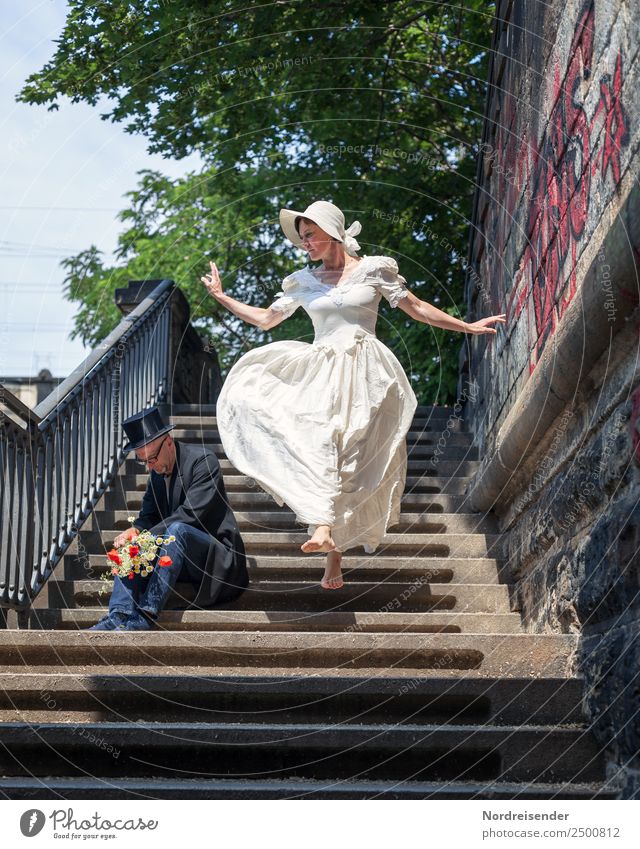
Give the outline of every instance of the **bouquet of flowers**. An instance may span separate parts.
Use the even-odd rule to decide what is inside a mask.
[[[128,531],[129,543],[117,549],[113,548],[106,554],[111,566],[110,575],[133,579],[136,573],[146,576],[152,572],[154,568],[153,563],[161,546],[175,540],[175,536],[162,537],[153,535],[148,531],[142,531],[136,535],[133,527]],[[173,561],[168,555],[158,557],[157,565],[161,567],[171,566]],[[130,523],[134,523],[135,517],[127,517]],[[105,579],[109,580],[108,576],[104,575]]]

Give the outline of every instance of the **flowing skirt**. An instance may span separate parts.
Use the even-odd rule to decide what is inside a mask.
[[[418,402],[397,357],[374,335],[358,328],[347,341],[330,338],[312,342],[281,341],[263,345],[242,356],[229,371],[216,405],[217,424],[226,456],[237,470],[253,479],[281,506],[286,503],[311,535],[318,524],[331,525],[333,538],[340,551],[361,545],[370,554],[378,547],[387,528],[397,523],[406,480],[407,457],[406,438]]]

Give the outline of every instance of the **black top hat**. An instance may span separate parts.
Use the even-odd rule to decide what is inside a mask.
[[[122,447],[124,452],[135,450],[154,440],[173,429],[175,425],[167,425],[163,420],[156,406],[154,406],[126,419],[121,425],[130,441]]]

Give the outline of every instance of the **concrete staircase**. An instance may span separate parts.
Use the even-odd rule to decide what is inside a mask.
[[[227,608],[203,611],[165,610],[158,630],[142,634],[83,632],[101,617],[109,601],[99,577],[107,568],[104,550],[139,506],[147,478],[135,461],[126,460],[116,485],[109,491],[32,610],[29,630],[0,630],[0,794],[10,798],[161,798],[613,798],[605,786],[602,756],[581,715],[582,681],[573,675],[574,635],[525,634],[500,559],[500,540],[493,517],[465,512],[465,483],[477,466],[477,453],[457,419],[448,424],[450,409],[420,406],[408,437],[409,467],[401,520],[373,556],[354,549],[344,556],[345,587],[337,592],[320,590],[323,556],[300,553],[306,530],[223,457],[213,408],[184,405],[170,409],[177,439],[214,445],[222,464],[227,492],[245,540],[252,583],[241,599]],[[170,607],[184,606],[192,596],[192,587],[178,585]],[[430,460],[445,429],[447,446],[435,468]]]

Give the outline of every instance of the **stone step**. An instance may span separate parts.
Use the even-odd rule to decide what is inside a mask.
[[[422,613],[427,610],[448,611],[459,613],[513,613],[509,593],[509,586],[497,584],[480,585],[468,584],[430,584],[421,581],[398,583],[347,583],[338,591],[325,591],[317,581],[298,582],[265,580],[252,582],[239,598],[228,604],[233,610],[296,611],[390,612],[397,611]],[[110,594],[110,582],[95,580],[58,581],[50,579],[48,586],[50,607],[72,608],[78,606],[108,605]],[[178,582],[166,605],[167,609],[181,607],[193,600],[195,593],[192,583]]]
[[[399,533],[405,530],[416,533],[445,534],[451,533],[486,534],[495,534],[497,530],[497,523],[494,517],[480,514],[455,514],[435,513],[428,511],[402,511],[397,524],[389,526],[389,533]],[[289,509],[279,509],[273,510],[235,510],[234,514],[240,530],[268,531],[289,530],[295,532],[301,528],[296,525],[295,514]],[[115,510],[98,509],[81,525],[84,531],[106,528],[121,530],[130,527],[128,516],[132,514],[127,510]]]
[[[485,534],[426,534],[404,532],[400,534],[387,533],[377,550],[370,556],[413,555],[443,557],[470,558],[501,557],[502,536]],[[320,554],[303,555],[300,547],[308,538],[308,534],[302,529],[298,532],[243,532],[242,537],[246,552],[251,555],[279,554],[303,556],[310,559],[324,556]],[[103,528],[99,530],[80,530],[78,546],[87,554],[97,554],[110,547],[120,530],[112,528]],[[364,553],[363,548],[352,548],[349,553],[359,555]]]
[[[407,432],[407,444],[412,444],[437,446],[442,449],[451,446],[468,448],[472,447],[474,435],[469,432],[451,429],[445,422],[434,427],[432,423],[421,425],[413,424]],[[198,436],[210,442],[221,443],[215,417],[191,418],[181,418],[173,417],[169,420],[175,427],[173,433],[174,437],[179,439],[189,437]]]
[[[186,417],[211,416],[215,417],[216,413],[216,404],[170,404],[159,404],[158,406],[163,417],[188,416]],[[442,418],[446,419],[454,413],[454,407],[434,405],[417,405],[414,418]],[[457,415],[461,416],[461,411],[457,411]],[[459,421],[462,419],[455,419]]]
[[[427,459],[419,460],[413,460],[409,459],[407,465],[407,476],[435,477],[437,475],[449,477],[470,477],[478,470],[480,460],[441,460],[437,463],[437,467],[432,466]],[[140,470],[146,467],[137,459],[126,459],[121,467],[125,474],[138,474]],[[226,459],[220,459],[219,464],[224,476],[242,475],[241,471],[237,469]]]
[[[464,443],[456,444],[447,439],[444,443],[438,444],[438,434],[427,434],[420,432],[414,436],[410,435],[405,441],[409,458],[428,458],[435,457],[435,463],[444,460],[478,460],[478,451],[477,447],[469,445],[467,439]],[[225,451],[217,431],[207,430],[187,430],[180,428],[172,431],[172,436],[179,441],[202,446],[212,451],[220,458],[225,457]]]
[[[360,557],[352,556],[347,553],[342,559],[342,571],[347,582],[367,582],[392,580],[397,582],[426,581],[431,583],[490,584],[499,582],[497,560],[490,558],[439,558],[417,557],[411,558],[375,556],[371,555]],[[322,577],[324,569],[323,561],[315,557],[310,563],[303,555],[299,557],[275,557],[249,556],[247,564],[252,581],[262,579],[303,581]],[[63,574],[56,573],[56,578],[68,580],[98,577],[109,572],[110,566],[104,554],[78,554],[76,545],[74,553],[65,555]]]
[[[452,494],[458,497],[462,497],[469,482],[463,477],[435,477],[429,474],[407,475],[405,494]],[[125,462],[121,468],[117,485],[127,490],[145,490],[150,475],[139,472],[140,467],[137,463],[135,472],[127,471]],[[250,492],[261,492],[260,488],[253,478],[244,475],[234,474],[222,474],[227,494],[235,491]]]
[[[604,758],[591,732],[581,727],[545,726],[438,725],[348,724],[327,727],[326,723],[281,724],[153,722],[111,722],[85,723],[80,730],[71,724],[51,722],[34,725],[7,723],[0,725],[0,771],[3,776],[84,776],[89,767],[91,776],[142,776],[183,777],[185,769],[212,778],[256,779],[291,778],[325,779],[348,778],[390,780],[549,782],[570,781],[582,782],[597,781],[603,776]]]
[[[419,461],[432,467],[437,468],[443,461],[456,462],[466,460],[477,461],[479,456],[477,447],[458,446],[449,444],[441,448],[435,444],[435,441],[427,442],[421,440],[417,441],[410,441],[407,445],[408,461]],[[179,441],[187,443],[200,445],[214,452],[220,461],[227,459],[224,447],[214,433],[206,432],[200,434],[193,432],[175,430],[172,435]]]
[[[398,613],[327,611],[289,610],[195,610],[179,611],[165,610],[158,619],[159,630],[180,631],[253,631],[269,632],[280,631],[295,632],[317,630],[326,632],[385,633],[522,633],[521,620],[518,613],[505,613],[497,614],[441,612]],[[35,609],[31,611],[29,628],[53,630],[88,629],[104,616],[105,608],[82,608],[78,609]]]
[[[88,776],[73,778],[47,776],[46,786],[40,778],[24,777],[0,778],[0,796],[14,800],[48,799],[91,800],[112,800],[115,794],[118,799],[214,799],[219,800],[368,799],[389,799],[406,800],[429,799],[545,800],[616,799],[616,792],[601,782],[522,783],[457,781],[435,782],[403,781],[340,780],[332,779],[328,781],[294,780],[172,779],[154,777],[134,778],[110,777],[106,779]]]
[[[575,678],[499,678],[462,676],[456,671],[441,671],[437,677],[426,671],[418,677],[398,677],[394,670],[385,675],[366,676],[295,675],[210,677],[162,671],[152,674],[142,668],[127,676],[97,672],[73,674],[64,669],[34,673],[15,670],[0,675],[0,710],[4,712],[47,710],[48,721],[118,720],[125,712],[130,721],[161,718],[168,721],[263,722],[321,722],[330,723],[355,722],[492,724],[499,725],[582,724],[583,680]]]
[[[446,444],[437,445],[439,434],[432,434],[421,431],[416,432],[410,432],[409,438],[405,441],[410,457],[412,452],[416,453],[420,456],[431,456],[435,453],[439,456],[446,457],[449,451],[453,451],[457,455],[471,459],[477,459],[477,448],[468,444],[468,440],[462,443],[454,444],[447,440]],[[201,444],[220,455],[224,456],[224,447],[217,431],[205,429],[181,429],[172,430],[172,436],[179,441]],[[384,451],[384,443],[379,447]],[[476,450],[476,456],[471,456]],[[460,436],[469,436],[467,433]]]
[[[296,633],[293,641],[290,633],[200,632],[121,632],[2,630],[0,634],[0,673],[26,668],[33,671],[62,667],[66,673],[91,673],[103,666],[127,675],[130,670],[160,666],[168,673],[175,664],[183,674],[218,675],[241,674],[282,675],[284,669],[310,672],[316,670],[339,675],[378,673],[413,676],[417,670],[428,670],[431,675],[463,669],[465,676],[489,677],[569,677],[577,642],[577,635],[501,634],[442,634]]]
[[[408,492],[403,495],[401,503],[404,512],[414,511],[427,513],[437,516],[443,514],[454,514],[478,520],[483,514],[463,509],[464,503],[463,496],[413,492]],[[271,496],[265,492],[254,489],[234,490],[228,493],[228,501],[232,509],[283,511],[289,511],[288,505],[279,506]],[[124,510],[128,516],[131,509],[139,510],[142,500],[143,490],[136,489],[126,490],[122,488],[122,479],[118,478],[106,493],[98,509],[113,510]],[[483,517],[496,525],[495,518],[489,513]]]
[[[394,554],[411,554],[464,557],[481,557],[494,556],[500,560],[501,535],[477,534],[425,534],[404,532],[400,534],[389,533],[385,535],[378,549],[379,553],[388,556]],[[246,532],[242,536],[246,549],[249,553],[298,553],[301,545],[308,537],[307,533],[272,533]],[[363,554],[363,550],[353,548],[352,553]]]

